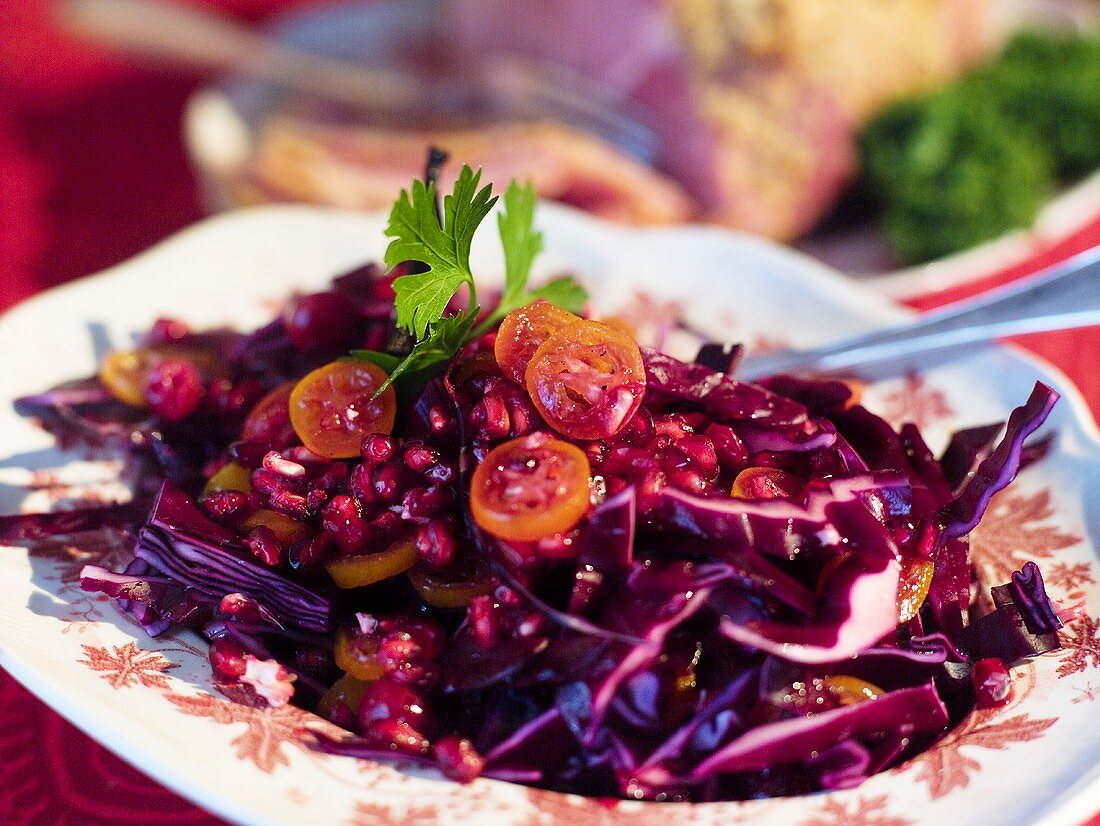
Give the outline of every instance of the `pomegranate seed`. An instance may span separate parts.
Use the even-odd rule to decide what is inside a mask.
[[[593,470],[599,468],[608,456],[610,449],[607,444],[601,441],[596,441],[585,445],[583,449]]]
[[[706,428],[705,433],[711,440],[715,450],[717,460],[722,467],[733,472],[739,472],[749,465],[748,452],[740,438],[733,429],[727,426],[718,424],[711,424]]]
[[[182,420],[198,409],[203,400],[205,389],[197,368],[189,362],[181,359],[167,358],[157,364],[150,373],[145,388],[145,397],[154,413],[164,420],[173,422]]]
[[[454,464],[446,462],[440,461],[425,472],[424,475],[427,480],[435,484],[447,485],[453,483],[457,478],[457,469]]]
[[[177,343],[188,336],[191,332],[188,324],[180,320],[169,318],[159,318],[153,323],[146,336],[146,342],[151,345]]]
[[[485,396],[480,404],[484,411],[482,430],[485,436],[490,439],[503,439],[509,436],[511,432],[511,424],[507,406],[500,394],[492,393]]]
[[[434,746],[434,753],[437,764],[441,771],[446,777],[461,783],[469,783],[481,775],[484,767],[484,761],[470,741],[453,736],[449,736],[440,739]]]
[[[370,523],[371,529],[379,544],[390,544],[404,529],[403,521],[399,515],[391,511],[383,511],[373,518]]]
[[[248,495],[242,492],[225,490],[214,492],[205,496],[202,501],[203,507],[208,513],[216,518],[229,519],[243,513],[248,507]]]
[[[379,466],[374,469],[372,486],[378,500],[385,504],[394,504],[401,500],[402,492],[402,476],[400,466],[391,460]]]
[[[672,415],[655,418],[653,425],[656,434],[670,437],[672,440],[677,441],[683,438],[692,432],[691,428],[687,427],[682,417],[673,413]]]
[[[539,417],[532,405],[522,398],[512,398],[507,403],[507,409],[511,424],[512,436],[519,437],[527,435],[541,424]]]
[[[332,350],[350,345],[356,317],[356,310],[347,298],[335,292],[324,292],[297,297],[289,302],[283,314],[283,322],[293,347],[300,351]]]
[[[321,512],[323,529],[333,534],[340,552],[345,555],[352,554],[362,549],[370,538],[371,529],[369,523],[362,517],[358,502],[350,497],[337,494]]]
[[[438,462],[440,458],[439,452],[422,444],[415,443],[408,446],[404,451],[403,458],[405,465],[411,470],[417,473],[423,473]]]
[[[971,681],[974,688],[978,708],[994,708],[1006,706],[1010,702],[1011,696],[1011,677],[1004,661],[998,658],[985,658],[974,663],[971,675]]]
[[[425,618],[402,618],[396,621],[391,620],[379,622],[383,632],[388,635],[393,634],[414,640],[420,646],[423,656],[428,660],[433,659],[441,652],[446,636],[442,627],[438,622]]]
[[[261,466],[263,457],[270,449],[269,442],[251,442],[243,441],[230,444],[229,453],[231,459],[251,469],[255,469]]]
[[[719,470],[719,463],[714,442],[707,435],[689,434],[676,442],[676,448],[685,454],[694,468],[707,480],[713,481],[717,478]]]
[[[499,641],[500,631],[496,615],[496,608],[491,597],[487,596],[478,596],[471,601],[467,610],[467,614],[475,642],[481,648],[485,650],[493,649]]]
[[[297,543],[288,550],[288,561],[293,569],[307,569],[315,567],[321,564],[336,545],[336,536],[330,532],[324,531],[316,536],[303,542]]]
[[[406,519],[420,520],[444,515],[453,508],[456,502],[455,496],[451,488],[444,486],[434,486],[427,488],[412,488],[406,492],[402,500],[402,517]]]
[[[538,540],[536,544],[538,553],[542,556],[554,559],[569,559],[574,557],[578,550],[575,545],[576,530],[568,533],[558,533]]]
[[[381,747],[396,753],[415,755],[424,755],[430,750],[430,742],[419,732],[407,723],[391,720],[381,720],[375,722],[363,732],[364,736],[378,743]]]
[[[683,470],[669,474],[666,481],[670,485],[678,488],[686,492],[697,495],[703,495],[710,489],[710,485],[698,472],[691,470]]]
[[[378,434],[370,434],[364,438],[361,447],[361,455],[364,460],[373,464],[380,464],[391,458],[396,450],[396,443],[392,438]]]
[[[253,554],[266,564],[273,567],[277,566],[284,556],[285,550],[283,546],[272,529],[262,524],[250,530],[246,542]]]
[[[280,489],[271,494],[269,502],[272,509],[298,520],[304,520],[312,514],[306,497],[300,495],[284,489]]]
[[[523,600],[517,592],[510,588],[504,585],[500,585],[494,591],[494,598],[502,607],[511,608],[515,608],[523,605]]]
[[[454,427],[454,420],[441,405],[434,405],[430,408],[428,416],[429,425],[433,434],[438,435],[445,435]]]
[[[418,693],[407,686],[383,678],[373,682],[364,694],[360,705],[359,716],[361,727],[365,729],[380,721],[389,720],[407,723],[422,728],[426,727],[427,719],[427,707]]]
[[[223,681],[235,681],[244,675],[247,665],[245,658],[248,652],[234,639],[230,637],[219,637],[212,641],[208,650],[208,654],[214,674]]]
[[[433,519],[418,527],[415,541],[418,555],[428,563],[432,568],[439,570],[445,569],[451,565],[458,550],[458,544],[448,524],[444,520]]]
[[[544,618],[540,615],[536,613],[529,613],[518,625],[515,630],[516,637],[530,637],[535,635],[542,629],[544,622]]]
[[[328,462],[327,458],[315,453],[304,446],[300,445],[296,445],[283,450],[281,455],[294,462],[305,465],[313,465]],[[337,464],[344,468],[343,463],[332,463]]]
[[[353,496],[365,503],[370,503],[374,501],[375,497],[373,486],[373,467],[365,462],[355,466],[351,472],[348,481],[348,488]]]
[[[221,600],[218,608],[219,612],[242,622],[253,623],[274,620],[272,614],[255,600],[240,593],[234,593],[225,595]]]
[[[300,479],[304,478],[306,474],[306,470],[304,466],[296,462],[291,461],[282,457],[277,451],[270,451],[263,457],[262,464],[263,468],[276,475],[291,479]]]
[[[308,512],[313,513],[319,510],[329,498],[329,494],[325,491],[320,489],[314,489],[309,492],[305,499]]]
[[[428,663],[422,661],[423,650],[416,640],[406,634],[389,635],[380,642],[377,659],[390,679],[400,683],[410,684],[418,682],[423,676],[422,666]]]

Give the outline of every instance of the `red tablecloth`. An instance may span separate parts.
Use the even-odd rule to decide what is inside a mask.
[[[113,265],[201,217],[195,182],[189,172],[179,135],[180,110],[198,80],[172,78],[135,69],[58,35],[51,25],[45,0],[23,0],[5,5],[0,27],[0,310],[49,286]],[[106,751],[47,708],[0,670],[0,823],[20,826],[79,823],[94,826],[129,823],[216,824],[221,821],[177,797]],[[1080,386],[1096,415],[1100,415],[1100,377],[1093,354],[1100,352],[1100,329],[1024,337],[1021,342],[1061,368]],[[985,289],[1100,242],[1099,222],[1020,268],[992,275],[977,286]],[[292,4],[281,0],[217,0],[215,4],[247,20]],[[962,291],[912,302],[923,309],[962,295]]]

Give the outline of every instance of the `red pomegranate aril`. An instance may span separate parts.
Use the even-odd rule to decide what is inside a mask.
[[[454,423],[453,417],[449,415],[445,408],[439,405],[434,405],[430,408],[428,416],[429,424],[432,433],[438,436],[445,435],[453,429]]]
[[[254,555],[267,565],[275,567],[285,558],[285,549],[272,529],[264,525],[258,525],[249,532],[246,543]]]
[[[511,436],[520,437],[528,434],[542,424],[535,409],[523,400],[518,398],[508,399],[506,406],[511,425]]]
[[[403,492],[403,480],[400,465],[392,460],[375,468],[372,480],[372,487],[377,498],[381,502],[388,505],[396,504],[401,499]]]
[[[431,747],[430,742],[418,731],[407,723],[389,719],[376,721],[362,732],[365,737],[375,742],[381,747],[397,754],[420,755],[427,754]]]
[[[667,475],[666,480],[668,484],[679,489],[692,494],[701,496],[706,494],[711,488],[708,482],[698,472],[691,470],[682,470]]]
[[[230,445],[229,454],[231,459],[251,469],[261,468],[263,457],[271,450],[271,444],[267,442],[247,441],[239,441]]]
[[[403,722],[422,728],[426,728],[427,716],[427,707],[418,693],[406,685],[396,683],[386,678],[382,678],[373,682],[364,693],[360,706],[360,725],[365,729],[377,722],[385,720],[391,720]]]
[[[590,465],[593,470],[600,468],[610,452],[610,449],[607,444],[601,441],[598,441],[587,444],[583,448]]]
[[[361,447],[361,455],[364,461],[374,464],[380,464],[392,458],[396,450],[396,442],[390,437],[379,434],[370,434],[364,438]]]
[[[541,556],[553,559],[570,559],[576,556],[578,550],[575,543],[577,531],[571,531],[564,533],[557,533],[541,539],[536,542],[537,551]]]
[[[434,746],[434,753],[437,765],[444,776],[463,784],[470,783],[482,774],[484,766],[484,760],[478,753],[470,741],[453,736],[449,736],[440,739]]]
[[[153,345],[173,344],[178,343],[189,335],[191,330],[186,322],[176,319],[162,317],[154,321],[145,338],[146,344]]]
[[[329,498],[329,494],[324,490],[318,489],[314,489],[309,492],[305,498],[307,509],[311,514],[319,510]]]
[[[280,489],[273,492],[270,497],[269,502],[271,509],[296,519],[303,520],[311,516],[311,510],[306,497],[284,489]]]
[[[373,483],[373,474],[374,468],[369,464],[364,462],[355,466],[348,477],[348,489],[353,496],[366,504],[373,502],[375,498]]]
[[[481,406],[484,412],[484,418],[482,424],[482,430],[487,439],[505,439],[511,434],[511,423],[507,405],[501,395],[495,393],[486,395],[481,402]]]
[[[336,546],[336,539],[333,533],[324,531],[311,539],[297,543],[288,549],[288,562],[293,569],[309,569],[317,567],[323,563]]]
[[[492,598],[488,596],[478,596],[471,601],[467,610],[467,614],[475,643],[484,650],[488,650],[492,648],[499,642],[500,632],[496,614],[496,608]]]
[[[370,522],[371,529],[380,545],[387,545],[404,532],[406,527],[400,515],[391,511],[383,511],[375,516]]]
[[[675,441],[680,440],[692,432],[691,428],[687,427],[682,417],[675,415],[665,416],[655,418],[653,423],[654,431],[658,436],[666,436]]]
[[[456,503],[455,495],[451,488],[444,486],[434,486],[426,488],[411,488],[405,494],[402,500],[402,518],[416,520],[442,516],[452,510]]]
[[[974,663],[971,673],[971,680],[975,693],[978,708],[995,708],[1007,706],[1011,699],[1011,677],[1004,661],[998,658],[985,658]]]
[[[245,674],[247,664],[246,657],[248,653],[238,642],[230,637],[219,637],[212,641],[208,650],[208,655],[214,675],[224,681],[235,681]]]
[[[297,480],[303,479],[306,475],[306,470],[303,465],[285,458],[277,451],[270,451],[262,458],[262,467],[269,472],[286,479]]]
[[[283,320],[289,338],[295,349],[305,352],[336,349],[350,345],[356,316],[355,309],[347,298],[335,292],[324,292],[301,296],[291,300],[284,311]]]
[[[435,484],[444,485],[453,483],[457,478],[457,470],[453,464],[444,461],[440,461],[427,470],[423,475],[429,481]]]
[[[384,670],[391,679],[401,683],[415,683],[421,676],[419,667],[427,661],[423,656],[423,650],[417,641],[407,634],[392,634],[383,639],[379,646],[377,657]]]
[[[493,597],[497,603],[506,608],[516,608],[522,606],[524,602],[523,598],[514,590],[505,585],[500,585],[493,591]]]
[[[361,514],[358,502],[350,497],[337,494],[321,512],[322,527],[334,535],[340,553],[346,555],[354,554],[365,546],[371,537],[371,526]]]
[[[243,492],[226,490],[214,492],[206,495],[202,501],[203,507],[210,515],[220,519],[230,519],[242,514],[249,508],[249,496]]]
[[[439,461],[440,455],[438,451],[419,443],[414,443],[407,446],[403,454],[404,463],[412,472],[423,473]]]
[[[735,473],[739,472],[748,466],[749,462],[748,452],[740,438],[733,429],[725,425],[711,424],[705,429],[705,435],[711,439],[718,463],[724,468]]]
[[[151,370],[145,388],[145,397],[154,413],[165,421],[175,422],[184,419],[199,408],[205,394],[205,387],[196,367],[186,360],[166,357]]]
[[[676,442],[676,448],[688,457],[693,467],[708,481],[713,481],[717,478],[719,470],[719,463],[714,442],[707,435],[689,434]]]
[[[444,520],[433,519],[418,527],[415,542],[418,555],[435,569],[440,570],[448,568],[453,562],[458,549],[458,544],[448,524]]]
[[[420,647],[423,656],[429,660],[434,659],[442,650],[446,635],[441,625],[433,619],[418,617],[400,617],[402,618],[380,621],[380,627],[384,635],[395,635],[403,638],[407,637],[414,640]]]
[[[605,476],[604,478],[606,489],[606,497],[611,497],[623,491],[629,486],[629,482],[625,479],[619,476]]]

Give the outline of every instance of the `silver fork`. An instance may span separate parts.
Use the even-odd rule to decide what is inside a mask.
[[[738,371],[740,377],[751,379],[782,372],[830,373],[927,352],[941,351],[974,344],[1009,335],[1100,325],[1100,250],[1098,246],[1032,276],[974,298],[952,304],[897,325],[845,338],[812,349],[779,351],[745,358]]]
[[[513,117],[544,117],[597,134],[642,161],[653,161],[659,147],[658,139],[635,108],[609,87],[563,66],[509,56],[487,58],[473,72],[435,78],[389,68],[364,66],[352,61],[303,51],[214,13],[160,0],[61,0],[59,20],[70,32],[141,57],[201,69],[229,70],[324,100],[374,113],[459,115],[472,110]]]

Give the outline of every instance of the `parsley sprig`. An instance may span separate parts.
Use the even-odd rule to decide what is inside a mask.
[[[587,297],[585,289],[569,276],[555,279],[537,288],[528,289],[528,280],[534,260],[542,250],[543,236],[534,226],[536,196],[530,183],[522,187],[513,181],[504,194],[504,210],[497,216],[505,263],[505,284],[499,303],[481,322],[476,283],[469,261],[473,236],[498,199],[490,184],[480,187],[481,172],[464,165],[452,192],[443,198],[442,221],[436,211],[435,183],[415,180],[410,191],[403,190],[391,211],[385,233],[391,240],[383,259],[389,268],[411,260],[423,264],[426,270],[401,276],[393,281],[397,325],[416,339],[411,352],[403,357],[359,349],[352,355],[374,362],[391,374],[381,390],[399,379],[413,386],[425,381],[456,355],[463,345],[492,328],[509,312],[541,298],[572,312],[579,312]],[[464,284],[469,290],[469,310],[445,314],[451,299]]]

